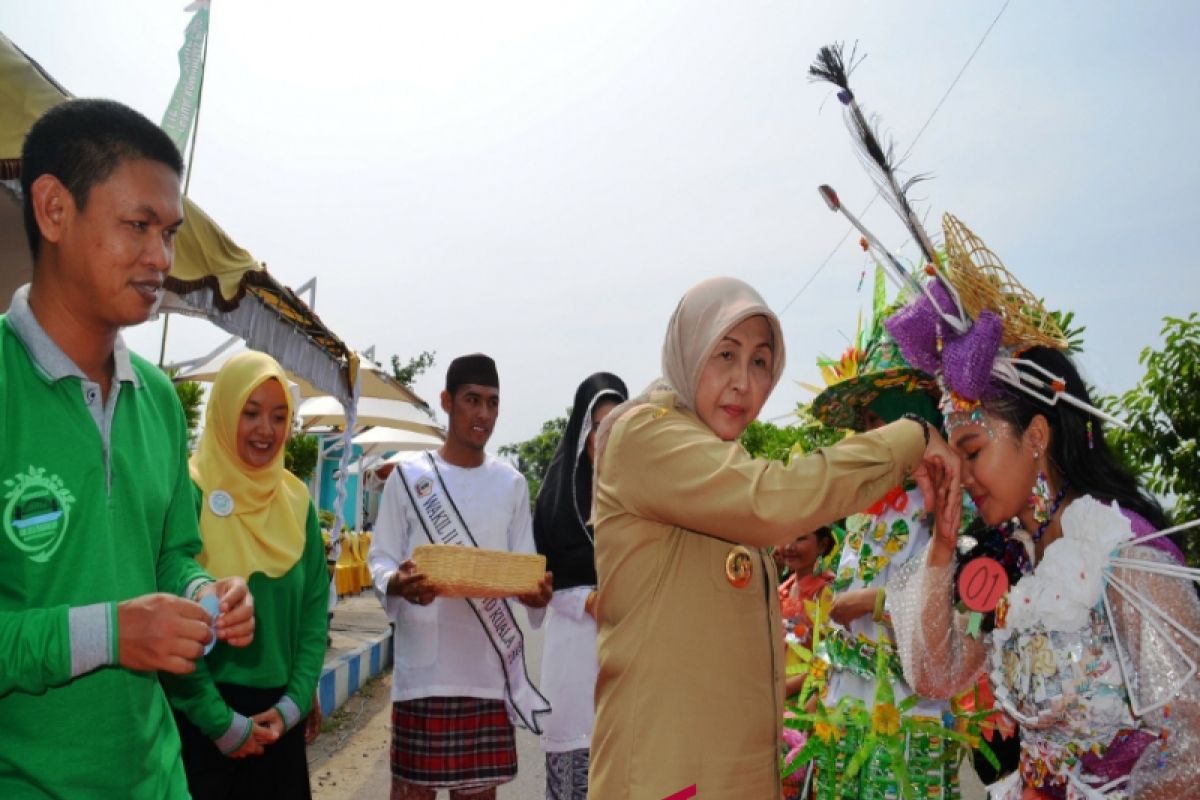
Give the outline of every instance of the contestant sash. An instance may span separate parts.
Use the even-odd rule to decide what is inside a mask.
[[[541,735],[538,716],[550,712],[550,704],[528,677],[524,653],[523,636],[507,600],[496,598],[464,598],[480,623],[499,658],[506,684],[506,705],[511,722]],[[479,547],[454,503],[431,454],[426,453],[424,458],[403,461],[396,465],[402,482],[430,543]]]

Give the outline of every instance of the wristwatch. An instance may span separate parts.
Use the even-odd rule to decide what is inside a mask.
[[[913,412],[909,412],[904,414],[902,418],[916,422],[921,425],[925,446],[928,447],[930,439],[930,423],[920,415]]]

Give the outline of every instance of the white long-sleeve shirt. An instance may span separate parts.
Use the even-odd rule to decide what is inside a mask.
[[[553,711],[542,720],[543,733],[539,740],[545,752],[561,752],[589,748],[594,721],[594,691],[599,668],[596,643],[597,627],[594,618],[585,610],[587,597],[594,587],[580,586],[554,593],[547,616],[541,676],[540,689],[551,705]]]
[[[433,696],[463,696],[490,699],[504,699],[505,681],[499,658],[468,602],[459,598],[436,598],[427,606],[415,605],[400,597],[386,595],[387,581],[418,545],[431,543],[401,481],[399,464],[385,484],[368,560],[374,586],[395,626],[392,701],[400,701]],[[450,496],[479,548],[535,554],[528,490],[524,477],[510,465],[489,455],[480,467],[467,468],[450,465],[436,451],[432,454]],[[527,609],[531,624],[540,628],[545,610]],[[425,453],[410,456],[425,460]]]

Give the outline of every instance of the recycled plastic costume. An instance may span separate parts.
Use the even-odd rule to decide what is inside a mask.
[[[970,635],[971,617],[951,609],[953,567],[931,567],[918,558],[888,586],[896,600],[892,610],[907,678],[929,691],[957,692],[986,670],[1000,706],[1021,726],[1021,769],[990,788],[993,799],[1017,800],[1030,786],[1049,798],[1187,797],[1200,773],[1200,686],[1193,674],[1200,652],[1200,603],[1188,582],[1198,574],[1183,567],[1166,541],[1152,539],[1151,526],[1136,514],[1085,494],[1066,507],[1061,520],[1062,537],[1048,545],[1040,562],[1034,560],[1033,538],[1021,530],[1012,535],[1027,542],[1029,569],[996,606],[996,629],[979,640]],[[980,392],[997,391],[1000,384],[1022,391],[997,372],[1020,382],[1033,378],[1032,388],[1074,407],[1061,380],[1029,368],[1013,346],[979,343],[989,326],[1002,325],[1003,337],[1054,337],[1048,325],[1029,331],[1024,311],[1007,317],[1001,303],[988,301],[963,334],[945,334],[939,371],[947,389],[949,422],[981,419],[970,394],[972,366],[964,369],[956,354],[995,353],[981,366],[989,374]],[[971,275],[999,275],[1003,267],[961,223],[947,214],[945,222],[950,278],[896,317],[890,330],[914,361],[931,352],[918,329],[953,302],[947,285],[966,295]],[[1006,273],[992,282],[1015,294],[1020,288]],[[1035,300],[1022,297],[1022,308],[1037,308]]]
[[[999,596],[993,632],[978,632],[976,615],[956,611],[952,605],[954,564],[934,567],[918,556],[889,582],[889,600],[906,678],[920,691],[948,696],[965,688],[985,670],[993,681],[997,701],[1021,726],[1021,769],[989,788],[991,798],[1178,798],[1195,796],[1200,780],[1200,604],[1192,583],[1200,574],[1181,565],[1175,552],[1141,516],[1082,491],[1064,508],[1060,536],[1049,543],[1038,561],[1035,546],[1064,499],[1066,483],[1051,504],[1039,494],[1040,473],[1031,491],[1029,508],[1048,510],[1037,533],[1012,530],[1011,537],[1028,555],[1026,574]],[[851,125],[883,191],[922,248],[930,281],[921,284],[846,211],[831,188],[821,187],[829,206],[846,214],[880,252],[914,300],[886,323],[909,363],[938,377],[948,427],[975,424],[994,439],[1011,434],[989,428],[990,404],[1023,397],[1081,434],[1086,420],[1089,446],[1095,421],[1117,421],[1093,406],[1079,377],[1056,374],[1034,359],[1034,353],[1062,351],[1068,344],[1054,319],[960,220],[944,215],[945,259],[938,257],[910,205],[889,161],[892,149],[881,147],[849,88],[841,48],[824,48],[812,73],[837,85]]]
[[[894,762],[903,761],[906,789],[916,797],[959,798],[960,741],[943,728],[943,716],[951,714],[948,701],[917,698],[903,678],[888,617],[885,587],[890,576],[923,550],[931,535],[920,491],[899,485],[874,505],[848,520],[832,594],[873,589],[876,608],[841,625],[827,627],[812,664],[828,662],[827,684],[818,713],[803,715],[797,727],[810,730],[819,722],[832,726],[837,735],[815,738],[806,749],[785,755],[784,771],[790,773],[800,752],[815,765],[811,795],[819,800],[865,799],[901,796],[902,792]],[[932,376],[910,368],[883,327],[885,289],[881,267],[876,274],[873,321],[866,331],[860,325],[853,344],[839,360],[818,360],[827,386],[812,402],[812,415],[828,426],[864,432],[880,422],[900,418],[905,412],[918,413],[935,424],[941,423],[936,408],[937,385]],[[895,732],[874,731],[881,716],[899,712]],[[856,770],[847,769],[857,756],[862,766]],[[867,743],[873,733],[879,741]],[[897,704],[910,704],[901,712]]]

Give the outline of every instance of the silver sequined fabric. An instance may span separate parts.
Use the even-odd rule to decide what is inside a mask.
[[[966,634],[967,616],[952,608],[953,567],[929,568],[923,553],[903,566],[889,581],[888,596],[905,676],[917,691],[927,696],[947,697],[969,688],[982,671],[990,672],[998,697],[1006,701],[1021,727],[1024,771],[1053,770],[1065,760],[1068,765],[1087,751],[1101,756],[1118,731],[1142,730],[1156,738],[1140,756],[1127,781],[1089,796],[1115,799],[1200,798],[1200,678],[1188,672],[1200,661],[1200,648],[1178,629],[1200,636],[1200,605],[1193,584],[1181,578],[1120,567],[1111,572],[1131,590],[1122,595],[1108,580],[1105,591],[1113,625],[1102,600],[1092,611],[1085,626],[1079,631],[1047,631],[1040,625],[972,638]],[[1132,545],[1120,550],[1120,556],[1163,566],[1175,563],[1164,553],[1152,547]],[[1072,784],[1067,796],[1089,797],[1084,789]]]

